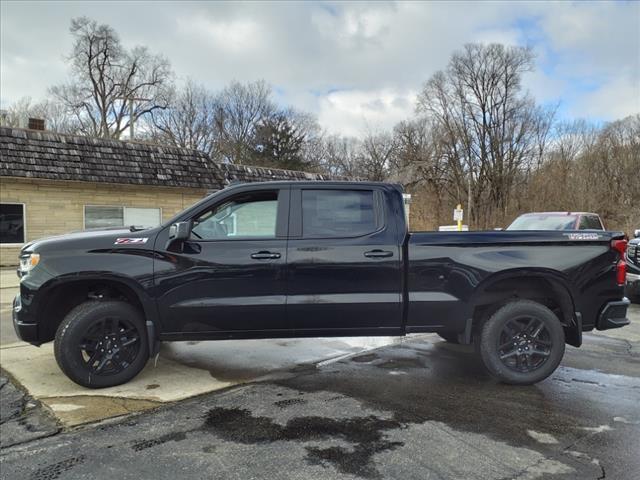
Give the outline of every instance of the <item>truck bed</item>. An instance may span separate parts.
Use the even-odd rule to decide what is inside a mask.
[[[611,240],[625,237],[621,232],[561,231],[480,231],[476,232],[414,232],[409,234],[406,244],[408,297],[406,328],[407,332],[434,331],[454,328],[460,331],[474,314],[474,310],[499,290],[501,295],[509,295],[509,286],[519,284],[518,279],[527,280],[528,284],[557,289],[564,288],[575,302],[571,307],[572,312],[578,312],[584,330],[593,329],[601,305],[620,296],[615,279],[616,253],[610,249]]]

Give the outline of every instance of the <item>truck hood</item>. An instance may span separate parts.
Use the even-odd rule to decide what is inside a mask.
[[[132,245],[138,242],[146,244],[157,234],[159,227],[142,230],[133,231],[128,227],[114,227],[116,228],[99,229],[95,229],[73,232],[66,234],[42,238],[34,240],[24,245],[21,251],[36,251],[62,249],[73,246],[81,246],[88,249],[97,248],[105,248],[106,246],[113,245],[130,240]],[[147,238],[147,241],[140,240]]]

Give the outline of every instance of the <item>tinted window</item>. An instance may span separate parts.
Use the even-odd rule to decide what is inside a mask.
[[[374,211],[374,191],[366,190],[302,190],[302,229],[303,237],[311,238],[334,237],[345,237],[363,235],[377,230],[376,219]]]
[[[593,215],[587,215],[581,217],[579,229],[582,230],[601,230],[603,229],[600,221],[598,217]]]
[[[22,204],[12,204],[2,203],[0,206],[0,243],[5,244],[20,244],[24,243],[24,212]]]
[[[217,206],[195,219],[192,231],[193,237],[197,239],[214,240],[241,238],[275,238],[276,234],[277,214],[277,192],[260,192],[255,194],[251,194],[238,197]]]

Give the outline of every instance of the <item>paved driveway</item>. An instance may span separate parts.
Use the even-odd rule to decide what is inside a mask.
[[[306,479],[358,478],[459,479],[607,478],[636,480],[640,475],[640,307],[632,309],[633,326],[616,331],[586,335],[582,349],[569,348],[560,369],[547,380],[529,388],[500,385],[488,377],[469,348],[449,345],[431,336],[392,345],[326,365],[305,368],[290,376],[229,388],[116,421],[89,426],[0,450],[1,478],[125,478]]]

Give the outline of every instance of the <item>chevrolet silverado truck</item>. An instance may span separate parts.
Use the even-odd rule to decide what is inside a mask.
[[[162,341],[385,335],[397,336],[420,332],[435,332],[451,343],[474,344],[488,372],[506,384],[532,384],[549,376],[559,366],[567,344],[581,346],[583,331],[601,330],[625,326],[628,301],[624,296],[626,242],[623,233],[571,231],[408,232],[401,187],[382,183],[356,182],[266,182],[231,186],[206,198],[157,228],[86,231],[30,242],[20,252],[20,291],[13,302],[13,323],[20,338],[37,346],[53,340],[56,361],[68,378],[85,387],[96,388],[119,385],[133,378],[158,351]]]

